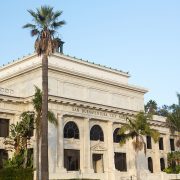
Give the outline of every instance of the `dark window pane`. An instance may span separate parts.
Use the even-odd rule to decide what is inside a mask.
[[[99,125],[95,125],[91,128],[90,133],[90,140],[97,140],[104,141],[104,137],[102,129]]]
[[[3,166],[4,161],[8,159],[8,154],[6,150],[2,149],[0,149],[0,168],[4,167]]]
[[[27,152],[27,163],[28,167],[33,167],[33,148],[29,148]]]
[[[64,152],[64,166],[67,170],[68,171],[79,171],[80,167],[80,152],[79,150],[75,150],[65,149]]]
[[[162,172],[165,168],[165,163],[164,158],[160,158],[160,166]]]
[[[151,138],[152,137],[148,136],[146,137],[147,145],[147,149],[152,149]]]
[[[159,142],[159,150],[163,150],[164,149],[163,144],[163,139],[164,138],[160,137]]]
[[[153,165],[152,158],[150,156],[148,159],[148,168],[151,173],[153,173]]]
[[[34,133],[34,129],[31,129],[31,130],[28,135],[29,137],[33,137]]]
[[[113,142],[115,143],[119,143],[122,138],[122,136],[120,135],[118,135],[118,130],[119,132],[120,128],[116,128],[114,131],[113,136]]]
[[[5,119],[0,119],[0,137],[7,137],[9,134],[9,120]]]
[[[72,138],[79,139],[79,130],[77,126],[74,122],[71,121],[67,123],[64,128],[64,138]]]
[[[115,152],[114,158],[115,164],[115,168],[120,171],[127,171],[126,157],[126,153],[117,153]]]
[[[170,147],[171,151],[175,151],[175,148],[174,139],[170,139]]]

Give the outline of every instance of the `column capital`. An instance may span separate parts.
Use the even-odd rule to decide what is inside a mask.
[[[106,122],[108,123],[108,126],[112,126],[113,124],[113,122],[111,121]]]
[[[57,113],[57,118],[60,119],[58,118],[63,118],[64,114],[65,113]]]
[[[82,118],[86,121],[90,121],[90,118],[88,117],[84,117]]]

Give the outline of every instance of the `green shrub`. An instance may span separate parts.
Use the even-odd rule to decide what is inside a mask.
[[[180,172],[180,165],[178,165],[174,167],[169,167],[165,169],[164,168],[164,172],[168,173],[169,174],[179,174]]]
[[[28,168],[24,169],[23,168],[19,169],[11,167],[7,168],[0,169],[0,180],[33,180],[33,170],[32,168]]]

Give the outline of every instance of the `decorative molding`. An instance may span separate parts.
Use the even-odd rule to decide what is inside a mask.
[[[92,149],[90,150],[97,151],[106,151],[108,149],[106,148],[105,148],[103,144],[99,141],[96,142],[98,143],[90,147]]]

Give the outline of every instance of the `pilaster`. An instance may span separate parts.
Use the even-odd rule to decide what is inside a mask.
[[[83,163],[84,167],[83,165],[84,170],[86,173],[90,173],[94,172],[92,168],[91,167],[91,159],[90,144],[90,129],[89,122],[89,118],[84,118],[84,128],[83,147],[84,157],[83,161],[84,161]]]
[[[66,172],[66,169],[64,167],[64,143],[63,128],[64,128],[63,124],[64,120],[63,118],[63,114],[58,114],[58,118],[57,116],[58,121],[57,134],[57,173],[62,171],[65,172]]]
[[[108,162],[108,179],[110,179],[114,180],[115,178],[115,170],[114,157],[114,153],[113,138],[113,123],[109,121],[107,125],[107,144],[108,150],[107,148]]]

